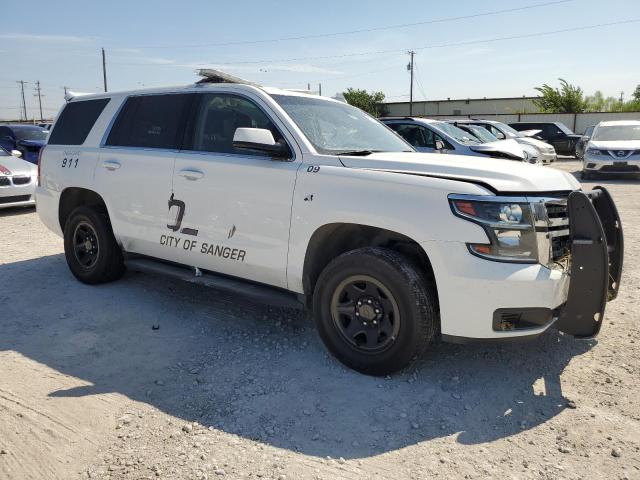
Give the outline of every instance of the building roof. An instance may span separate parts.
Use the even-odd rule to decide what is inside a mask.
[[[494,97],[472,98],[445,99],[435,100],[414,100],[413,103],[439,103],[467,101],[484,101],[507,100],[535,100],[541,98],[538,96],[523,96],[519,97]],[[400,102],[383,102],[386,104],[409,104],[409,101],[402,101]]]

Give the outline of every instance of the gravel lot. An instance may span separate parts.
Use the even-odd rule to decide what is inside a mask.
[[[0,479],[145,478],[197,479],[230,478],[305,479],[541,478],[577,478],[640,479],[640,254],[640,179],[598,181],[610,188],[621,213],[626,235],[625,269],[619,298],[609,305],[606,323],[597,341],[577,341],[553,331],[527,344],[458,346],[438,343],[411,369],[386,379],[369,378],[347,370],[326,354],[310,323],[298,311],[278,310],[204,288],[141,274],[130,274],[114,284],[91,287],[76,282],[66,268],[61,240],[46,230],[33,210],[10,210],[0,215]],[[575,171],[580,167],[576,161],[562,161],[555,167]]]

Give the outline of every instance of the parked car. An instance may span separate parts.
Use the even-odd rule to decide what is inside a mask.
[[[480,126],[484,128],[497,138],[501,140],[506,139],[512,139],[522,145],[529,145],[535,147],[539,152],[538,157],[540,162],[544,164],[549,164],[553,162],[557,159],[556,151],[552,146],[545,142],[525,135],[512,128],[508,125],[501,122],[490,120],[473,119],[463,120],[456,120],[458,126],[465,124]]]
[[[592,135],[595,125],[586,128],[584,133],[581,137],[576,146],[576,157],[580,159],[584,159],[584,153],[586,149],[586,146],[590,139]]]
[[[418,153],[399,136],[358,108],[326,98],[236,83],[200,85],[81,96],[68,101],[59,115],[42,154],[36,196],[39,216],[47,227],[64,238],[65,259],[74,277],[89,285],[117,280],[127,268],[166,275],[275,302],[307,306],[313,313],[318,332],[328,349],[345,365],[367,374],[384,375],[403,368],[440,333],[445,340],[461,342],[471,339],[499,340],[540,335],[552,325],[571,336],[592,337],[600,330],[607,301],[616,297],[622,265],[622,228],[612,199],[604,187],[583,193],[580,183],[569,173],[501,159]]]
[[[0,146],[9,151],[15,150],[20,151],[22,155],[22,159],[32,163],[37,163],[38,155],[40,150],[45,144],[47,139],[48,131],[40,127],[33,125],[0,125]]]
[[[576,156],[576,146],[582,135],[575,134],[561,122],[516,122],[508,124],[513,128],[521,132],[526,131],[537,130],[536,137],[543,140],[553,146],[558,154]]]
[[[37,167],[31,163],[25,161],[20,158],[21,153],[17,151],[9,152],[0,146],[0,208],[4,208],[22,206],[31,206],[35,205],[34,193],[37,176]]]
[[[434,153],[443,153],[484,157],[502,158],[511,160],[524,161],[528,156],[516,142],[508,141],[497,141],[489,143],[484,143],[473,135],[447,122],[415,117],[384,117],[380,120],[406,140],[419,152]]]
[[[627,173],[635,174],[640,172],[640,121],[632,120],[624,120],[622,121],[607,121],[601,122],[594,128],[592,136],[587,144],[583,160],[582,178],[588,179],[597,174],[608,173],[622,174]]]
[[[456,120],[451,120],[447,122],[472,135],[483,143],[488,143],[509,141],[513,140],[500,140],[483,127],[475,125],[463,123],[459,124]],[[540,163],[539,157],[541,152],[535,147],[528,144],[520,144],[520,146],[524,152],[525,157],[523,158],[529,163],[536,164]]]

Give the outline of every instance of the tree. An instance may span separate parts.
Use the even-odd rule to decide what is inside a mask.
[[[636,102],[640,102],[640,84],[638,85],[637,85],[635,90],[632,96]]]
[[[346,92],[342,92],[348,104],[355,106],[375,117],[384,116],[386,113],[386,107],[381,103],[384,101],[385,97],[384,93],[379,91],[370,93],[363,89],[348,88]]]
[[[586,111],[593,112],[605,112],[612,111],[619,102],[615,97],[610,96],[605,98],[602,92],[598,90],[591,96],[585,97],[586,107]]]
[[[579,113],[584,112],[587,108],[587,104],[584,98],[582,88],[569,84],[566,80],[559,78],[561,89],[553,88],[547,84],[534,88],[542,94],[539,99],[533,101],[543,112],[552,113]]]

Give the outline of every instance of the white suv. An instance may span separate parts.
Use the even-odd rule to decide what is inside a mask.
[[[404,367],[439,334],[448,341],[495,340],[539,335],[555,323],[563,331],[581,338],[595,335],[601,327],[606,301],[616,296],[622,264],[622,230],[613,202],[604,188],[584,193],[572,175],[515,161],[507,169],[503,160],[416,153],[403,139],[361,110],[330,99],[241,84],[204,84],[183,87],[84,96],[71,99],[59,114],[41,158],[36,207],[44,224],[64,238],[65,254],[71,272],[82,282],[93,284],[118,279],[127,268],[161,273],[278,302],[297,300],[313,312],[319,334],[329,350],[345,364],[364,373],[382,375]]]

